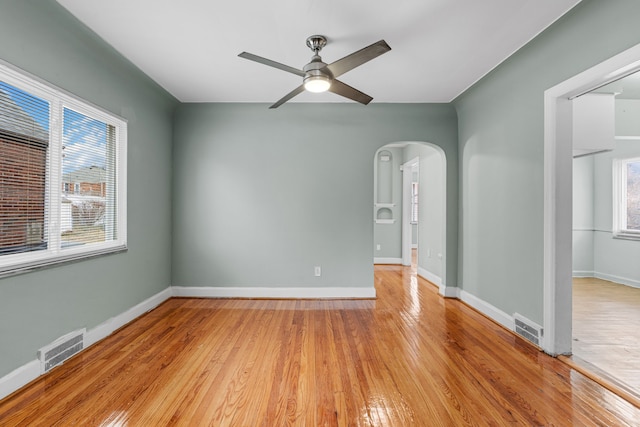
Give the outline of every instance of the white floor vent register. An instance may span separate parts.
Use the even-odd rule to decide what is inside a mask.
[[[538,346],[540,346],[540,341],[542,337],[543,333],[543,328],[525,317],[517,313],[514,314],[515,328],[515,332],[524,338]]]
[[[50,344],[38,350],[38,358],[41,363],[41,373],[47,372],[54,367],[60,364],[83,349],[86,330],[85,328],[72,332],[59,338]]]

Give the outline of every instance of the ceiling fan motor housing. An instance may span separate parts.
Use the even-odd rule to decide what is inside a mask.
[[[327,41],[325,37],[321,35],[313,35],[308,37],[306,42],[308,47],[314,52],[311,62],[304,66],[302,70],[306,73],[303,79],[303,84],[311,80],[323,80],[330,83],[333,79],[333,76],[330,71],[326,68],[327,64],[323,62],[319,54],[323,47],[326,46]]]
[[[333,79],[331,72],[326,68],[327,64],[322,61],[319,55],[314,55],[310,63],[309,63],[302,68],[305,73],[305,80],[310,77],[316,77],[321,76],[330,80]]]

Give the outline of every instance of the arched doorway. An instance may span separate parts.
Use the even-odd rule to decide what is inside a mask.
[[[417,249],[416,264],[417,274],[438,286],[442,295],[446,295],[446,273],[447,269],[446,244],[447,219],[446,212],[447,191],[446,186],[446,161],[444,151],[432,143],[413,141],[403,141],[387,144],[377,150],[374,159],[374,204],[373,208],[374,264],[389,264],[406,265],[410,264],[411,249]]]

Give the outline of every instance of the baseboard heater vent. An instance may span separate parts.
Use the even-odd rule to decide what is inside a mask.
[[[47,372],[54,367],[60,364],[83,349],[86,329],[83,329],[72,332],[59,338],[52,343],[38,350],[38,358],[41,363],[41,373]]]
[[[524,338],[538,346],[540,346],[540,341],[543,335],[543,328],[525,317],[517,313],[514,314],[515,328],[515,332]]]

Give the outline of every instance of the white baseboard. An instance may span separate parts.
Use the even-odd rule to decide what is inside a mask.
[[[573,271],[572,277],[577,278],[596,278],[609,281],[620,284],[636,288],[640,288],[640,281],[638,280],[628,278],[609,274],[591,271]]]
[[[577,278],[586,278],[595,277],[594,274],[596,274],[592,271],[573,271],[572,276],[572,277]]]
[[[596,272],[590,277],[592,277],[617,283],[636,288],[640,288],[640,281],[632,279],[614,275],[607,274],[603,273]]]
[[[447,298],[454,298],[461,299],[460,296],[460,289],[456,287],[446,286],[442,284],[439,287],[439,294],[444,297]]]
[[[417,271],[418,276],[419,276],[432,283],[439,287],[442,287],[442,279],[438,275],[434,274],[423,268],[418,266]]]
[[[0,379],[0,400],[37,378],[40,374],[41,362],[37,359],[24,364]]]
[[[461,289],[459,293],[460,294],[459,299],[466,303],[477,310],[506,328],[512,331],[515,329],[515,322],[512,316],[511,316],[485,301]]]
[[[183,297],[229,298],[257,298],[276,299],[280,298],[293,299],[333,299],[346,298],[363,299],[376,298],[376,292],[375,287],[371,286],[365,287],[284,287],[280,288],[276,287],[194,287],[172,286],[172,296]]]
[[[103,339],[110,335],[111,333],[145,313],[153,309],[168,299],[172,297],[172,293],[171,288],[167,288],[162,291],[120,314],[87,331],[85,338],[85,348],[86,348]]]
[[[106,321],[87,332],[85,336],[85,349],[106,337],[116,330],[143,314],[151,310],[172,296],[171,288],[167,288],[162,291],[122,313]],[[19,367],[0,379],[0,400],[39,377],[41,373],[41,362],[36,359]]]
[[[402,258],[382,257],[374,257],[374,264],[393,264],[402,265]]]

